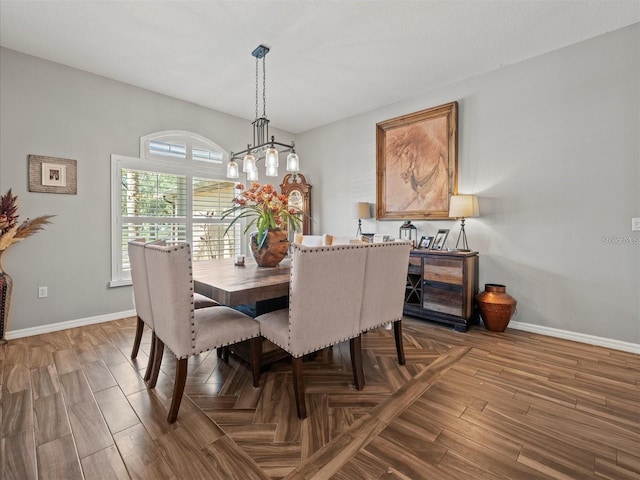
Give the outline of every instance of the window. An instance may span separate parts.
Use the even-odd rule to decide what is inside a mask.
[[[133,238],[144,237],[147,241],[162,239],[172,242],[188,241],[192,246],[193,261],[215,258],[231,258],[241,251],[241,225],[235,225],[224,235],[230,221],[220,221],[221,213],[231,207],[235,192],[235,182],[227,180],[225,166],[226,152],[209,140],[191,133],[171,131],[154,134],[141,138],[141,158],[132,158],[112,154],[112,286],[131,284],[127,244]]]

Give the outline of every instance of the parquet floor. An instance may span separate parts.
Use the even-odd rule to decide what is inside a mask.
[[[640,356],[513,330],[493,334],[477,326],[466,333],[408,318],[403,321],[407,366],[397,365],[392,332],[380,329],[363,336],[366,387],[361,392],[352,387],[348,343],[326,350],[305,364],[306,401],[311,416],[302,422],[296,418],[289,363],[276,364],[261,376],[260,387],[254,390],[248,370],[233,359],[226,365],[213,352],[197,356],[190,364],[188,381],[177,424],[165,423],[176,361],[167,353],[156,389],[147,390],[142,379],[151,335],[144,333],[142,351],[133,363],[129,357],[136,323],[128,319],[15,340],[0,348],[1,396],[0,450],[2,479],[182,478],[187,479],[424,479],[640,479]]]

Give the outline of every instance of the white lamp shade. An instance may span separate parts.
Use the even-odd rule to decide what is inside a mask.
[[[299,171],[299,160],[298,155],[294,152],[292,152],[288,154],[287,159],[287,171],[295,172]]]
[[[356,214],[356,218],[359,219],[367,219],[371,218],[370,211],[370,207],[369,203],[365,202],[357,202],[355,206]]]
[[[230,178],[238,178],[239,176],[239,171],[237,162],[234,160],[230,160],[227,166],[227,177]]]
[[[479,212],[477,196],[473,195],[453,195],[450,197],[449,218],[467,218],[479,216]]]

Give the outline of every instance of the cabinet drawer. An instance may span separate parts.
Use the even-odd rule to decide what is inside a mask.
[[[414,266],[421,267],[422,263],[422,261],[421,257],[410,256],[409,259],[409,264],[410,266]]]
[[[423,308],[434,311],[448,314],[456,316],[463,316],[463,288],[454,285],[438,284],[425,281],[423,284]]]
[[[433,281],[456,285],[463,285],[463,262],[457,258],[432,257],[432,258],[424,258],[424,281]]]

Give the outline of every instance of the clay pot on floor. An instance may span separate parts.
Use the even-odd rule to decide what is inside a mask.
[[[476,295],[476,300],[481,317],[487,330],[497,332],[503,332],[506,328],[512,316],[515,312],[517,302],[513,297],[506,293],[506,285],[487,283],[485,286],[485,291]]]

